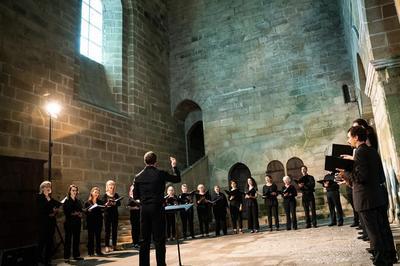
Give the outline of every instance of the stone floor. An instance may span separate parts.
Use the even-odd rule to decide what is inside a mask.
[[[284,230],[271,232],[264,230],[256,234],[246,233],[239,235],[229,235],[220,237],[198,238],[194,240],[185,241],[180,245],[182,265],[205,265],[209,266],[234,265],[372,265],[369,254],[364,250],[369,244],[357,239],[357,231],[349,226],[349,221],[343,227],[329,227],[320,223],[319,228],[303,229],[301,224],[298,231],[288,231]],[[85,261],[77,263],[71,260],[71,265],[105,265],[109,266],[138,265],[138,251],[133,249],[127,249],[122,251],[113,252],[104,257],[85,257]],[[167,246],[167,265],[178,265],[177,246],[170,242]],[[393,232],[398,240],[400,237],[400,227],[393,227]],[[156,265],[154,251],[151,250],[151,265]],[[68,265],[61,260],[56,260],[57,265]]]

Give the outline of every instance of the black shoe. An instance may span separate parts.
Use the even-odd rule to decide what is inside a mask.
[[[65,259],[64,262],[69,264],[70,262],[70,260],[69,259]]]
[[[272,232],[274,230],[271,228],[268,230]]]
[[[77,261],[80,261],[85,259],[81,257],[80,257],[74,257],[73,259]]]
[[[360,235],[363,235],[363,232],[361,231],[357,233]]]
[[[336,223],[331,223],[327,225],[330,227],[336,225]]]
[[[359,226],[359,223],[354,222],[349,226],[351,227],[355,227]]]
[[[339,228],[341,226],[343,226],[343,222],[339,222],[338,224]]]
[[[362,235],[361,235],[356,238],[358,239],[362,239],[366,238]]]
[[[311,225],[306,225],[307,230],[309,228],[311,228]]]
[[[369,237],[365,237],[361,239],[364,241],[370,241]]]
[[[358,230],[363,230],[361,226],[359,226],[354,229]]]
[[[313,228],[317,228],[318,226],[317,225],[313,225]]]
[[[99,256],[105,256],[104,253],[100,252],[97,252],[96,255]]]

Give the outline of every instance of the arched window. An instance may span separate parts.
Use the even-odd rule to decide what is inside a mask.
[[[272,178],[274,183],[280,188],[283,186],[283,181],[282,179],[285,175],[284,165],[279,161],[278,160],[274,160],[269,163],[268,164],[266,172],[266,174],[270,175]]]
[[[297,179],[302,176],[301,172],[301,168],[304,164],[302,160],[296,157],[292,157],[294,158],[289,159],[286,165],[286,167],[287,175],[291,177],[293,179]]]
[[[103,23],[103,8],[101,0],[82,0],[81,26],[80,47],[80,53],[85,56],[99,63],[102,63],[102,55]]]
[[[245,164],[241,163],[235,163],[231,168],[229,172],[228,181],[228,187],[230,187],[229,183],[231,179],[235,180],[238,186],[238,187],[241,191],[245,191],[246,189],[247,182],[247,178],[251,177],[251,173],[249,169]]]

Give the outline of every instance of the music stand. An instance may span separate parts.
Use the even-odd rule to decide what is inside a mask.
[[[174,205],[166,206],[165,208],[165,212],[167,213],[171,213],[175,214],[182,210],[187,211],[194,206],[192,205],[194,204],[183,204],[181,205]],[[182,266],[181,261],[180,250],[178,234],[178,230],[176,230],[175,239],[176,237],[177,248],[178,252],[179,266]]]

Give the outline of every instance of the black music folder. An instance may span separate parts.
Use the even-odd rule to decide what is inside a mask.
[[[335,172],[337,168],[346,170],[347,171],[352,171],[354,162],[353,160],[341,159],[343,158],[332,156],[325,156],[325,170],[333,172]]]
[[[336,144],[332,144],[332,156],[336,157],[340,157],[342,155],[353,155],[353,148],[349,145]]]

